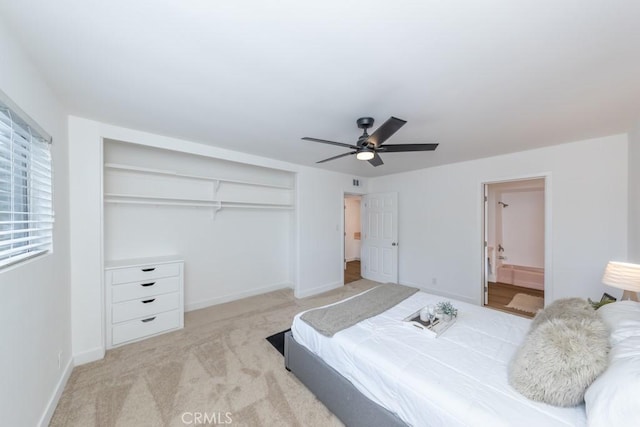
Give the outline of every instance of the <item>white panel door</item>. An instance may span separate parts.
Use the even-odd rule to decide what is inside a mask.
[[[398,226],[397,222],[398,214],[398,196],[396,192],[370,194],[363,196],[361,208],[362,212],[362,249],[361,262],[362,276],[367,279],[385,283],[398,283]]]

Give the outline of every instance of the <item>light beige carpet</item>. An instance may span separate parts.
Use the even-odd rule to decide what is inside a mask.
[[[361,280],[319,296],[296,300],[291,290],[284,290],[186,313],[185,329],[108,351],[103,360],[75,368],[70,378],[51,421],[50,426],[174,426],[197,425],[194,418],[200,413],[201,425],[215,425],[212,420],[234,426],[342,426],[341,422],[322,405],[292,374],[285,370],[283,356],[264,338],[290,327],[294,315],[303,310],[333,302],[370,288],[378,283]]]
[[[542,297],[538,297],[521,293],[517,293],[512,299],[506,307],[525,312],[535,314],[539,310],[544,307],[544,300]]]

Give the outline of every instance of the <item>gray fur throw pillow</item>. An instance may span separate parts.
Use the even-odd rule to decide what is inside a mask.
[[[606,368],[608,364],[609,340],[609,330],[600,318],[585,310],[582,318],[575,313],[571,314],[565,311],[558,312],[558,317],[545,319],[536,323],[512,359],[509,369],[509,383],[519,392],[530,399],[558,406],[574,406],[583,402],[586,389]]]
[[[539,311],[533,320],[530,327],[530,331],[531,331],[544,322],[555,318],[570,319],[597,318],[596,310],[589,304],[587,300],[580,298],[566,298],[557,300],[544,309]]]

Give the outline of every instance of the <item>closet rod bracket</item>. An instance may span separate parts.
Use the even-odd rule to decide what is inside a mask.
[[[218,204],[212,206],[212,219],[215,220],[216,216],[216,215],[222,208],[222,206],[220,202],[218,202]]]

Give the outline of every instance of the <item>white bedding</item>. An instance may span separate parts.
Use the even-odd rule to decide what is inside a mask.
[[[428,304],[435,304],[445,298],[419,292],[394,307],[379,315],[363,321],[336,334],[331,338],[320,335],[296,314],[292,327],[293,337],[301,344],[320,357],[347,379],[365,396],[396,414],[410,426],[586,426],[584,404],[574,408],[560,408],[531,401],[517,393],[507,382],[507,367],[513,353],[522,340],[529,326],[530,320],[493,310],[453,300],[459,313],[456,323],[438,338],[432,338],[420,330],[401,321]]]

